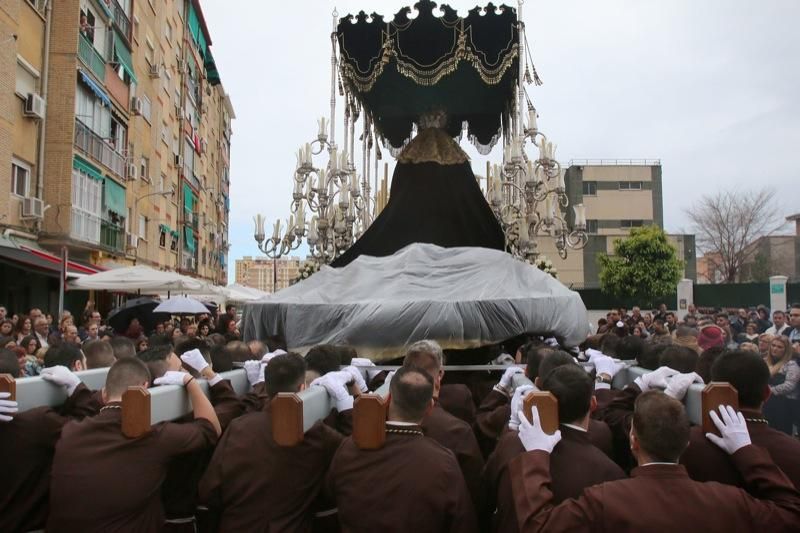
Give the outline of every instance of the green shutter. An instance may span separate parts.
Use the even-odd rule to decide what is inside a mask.
[[[194,196],[193,192],[191,188],[188,184],[184,182],[183,186],[184,202],[184,207],[185,211],[190,212],[194,212]]]
[[[104,178],[104,205],[105,209],[113,212],[121,216],[125,216],[127,204],[126,203],[126,189],[110,178]]]
[[[73,168],[83,172],[90,177],[99,181],[103,181],[104,177],[98,168],[94,166],[78,156],[74,156],[73,163]]]
[[[200,23],[199,18],[193,6],[190,4],[189,9],[188,23],[189,31],[196,43],[200,40],[198,36],[203,32],[200,27]]]
[[[125,72],[127,72],[133,83],[138,83],[134,72],[132,59],[130,51],[119,34],[115,30],[114,35],[114,49],[116,57]]]
[[[184,227],[185,241],[185,248],[192,252],[196,251],[195,250],[195,240],[193,231],[191,227]]]

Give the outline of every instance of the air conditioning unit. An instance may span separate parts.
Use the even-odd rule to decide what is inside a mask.
[[[154,65],[150,65],[149,72],[150,77],[155,79],[156,78],[160,78],[161,74],[161,66],[158,64],[152,64]]]
[[[134,234],[128,233],[126,236],[126,244],[129,249],[137,249],[138,247],[139,240],[139,236]]]
[[[43,203],[41,199],[33,197],[24,197],[21,206],[21,218],[26,219],[39,219],[43,218]]]
[[[137,169],[136,165],[132,163],[128,163],[126,166],[126,175],[128,180],[136,180],[137,178]]]
[[[133,97],[131,101],[131,110],[132,114],[137,115],[141,115],[143,111],[143,102],[141,98],[137,97]]]
[[[176,167],[180,167],[179,168],[183,166],[183,158],[181,155],[177,155],[177,153],[174,157],[174,163]]]
[[[45,115],[45,100],[35,93],[29,93],[26,98],[24,109],[24,116],[39,119],[44,119]]]

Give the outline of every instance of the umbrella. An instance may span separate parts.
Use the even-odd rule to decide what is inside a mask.
[[[157,321],[154,311],[160,302],[158,300],[148,297],[139,297],[127,301],[122,305],[109,313],[107,320],[108,325],[112,326],[117,333],[124,333],[127,329],[132,319],[137,318],[146,332],[154,329]]]
[[[152,311],[156,313],[167,313],[173,315],[178,315],[189,314],[193,315],[207,313],[210,311],[200,301],[183,296],[176,296],[166,300]]]
[[[204,281],[186,276],[173,272],[156,270],[145,266],[137,265],[107,271],[92,275],[86,276],[70,284],[70,289],[79,290],[106,290],[120,292],[127,292],[146,291],[152,294],[170,291],[186,293],[202,293],[210,291],[210,285]]]

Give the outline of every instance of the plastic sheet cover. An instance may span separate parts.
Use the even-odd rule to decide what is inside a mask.
[[[362,356],[377,362],[403,355],[406,346],[421,339],[435,339],[446,349],[467,349],[497,343],[523,333],[551,334],[562,337],[568,346],[578,345],[590,333],[586,309],[579,295],[552,277],[502,251],[475,247],[443,248],[432,244],[414,243],[387,257],[361,256],[344,268],[324,267],[310,278],[266,298],[246,305],[243,318],[243,332],[246,340],[263,339],[271,335],[283,335],[289,348],[303,354],[315,345],[326,343],[351,345]]]

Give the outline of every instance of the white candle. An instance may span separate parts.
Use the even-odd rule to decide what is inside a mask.
[[[337,149],[333,148],[331,152],[330,157],[330,161],[331,171],[335,173],[338,169],[338,154]]]
[[[332,178],[328,183],[328,197],[331,198],[333,197],[335,189],[334,188],[334,181]]]
[[[318,121],[319,128],[318,137],[322,137],[327,135],[327,120],[325,117],[321,117]]]
[[[297,152],[296,156],[297,160],[297,167],[295,168],[299,168],[304,164],[305,158],[303,147],[300,147]]]
[[[306,163],[310,165],[312,164],[312,152],[311,145],[307,143],[306,142],[305,149],[306,159]]]
[[[534,130],[538,130],[536,109],[530,108],[528,113],[529,123],[528,125],[529,129]]]
[[[318,179],[317,188],[320,193],[324,192],[325,191],[326,183],[326,170],[321,168],[318,174]]]
[[[519,234],[519,238],[521,242],[527,242],[529,239],[529,227],[526,219],[523,217],[518,220]]]
[[[583,204],[579,204],[572,207],[575,215],[575,224],[578,226],[586,226],[586,208]]]
[[[279,218],[275,223],[273,230],[273,238],[274,240],[278,240],[280,238],[281,222]]]
[[[565,189],[565,172],[563,169],[559,171],[558,180],[558,187],[562,189]]]

